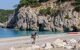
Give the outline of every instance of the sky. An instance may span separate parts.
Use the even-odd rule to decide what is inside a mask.
[[[19,1],[21,0],[0,0],[0,9],[6,9],[4,10],[10,9],[14,9],[15,8],[14,5],[19,4]]]

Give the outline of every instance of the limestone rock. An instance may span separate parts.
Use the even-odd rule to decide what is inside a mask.
[[[15,16],[14,14],[14,18],[13,16],[12,19],[8,22],[7,26],[10,27],[14,27],[12,28],[16,27],[20,29],[20,28],[26,30],[43,30],[54,31],[58,31],[63,32],[65,32],[63,31],[68,29],[70,31],[69,29],[71,29],[71,26],[76,25],[74,26],[79,27],[80,24],[79,19],[80,21],[79,14],[79,13],[75,11],[73,11],[74,7],[72,6],[70,2],[66,2],[60,5],[60,8],[59,6],[59,5],[58,5],[52,1],[50,0],[50,2],[42,3],[43,4],[39,7],[31,8],[30,6],[26,7],[25,6],[21,7],[18,11],[18,14],[17,12]],[[58,13],[52,16],[48,15],[44,16],[46,15],[41,15],[39,14],[39,10],[42,8],[48,8],[46,7],[51,7],[53,9],[57,10],[57,9],[61,11],[56,12]]]

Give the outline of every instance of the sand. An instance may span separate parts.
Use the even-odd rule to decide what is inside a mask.
[[[31,44],[32,40],[30,37],[31,36],[21,36],[23,37],[19,37],[5,38],[0,38],[0,50],[10,50],[11,47],[19,48],[22,47],[29,47],[33,44]],[[54,34],[46,35],[40,35],[36,40],[36,45],[42,46],[41,45],[46,43],[47,42],[52,42],[58,38],[60,39],[64,39],[68,40],[73,38],[77,40],[80,39],[80,33],[78,31],[79,34],[70,35],[68,34],[60,34],[52,35]],[[58,48],[54,48],[54,50],[66,50],[68,49]]]

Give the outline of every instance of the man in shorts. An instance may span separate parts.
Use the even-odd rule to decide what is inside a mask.
[[[31,38],[33,39],[32,44],[35,44],[37,33],[38,32],[35,32],[31,34]]]

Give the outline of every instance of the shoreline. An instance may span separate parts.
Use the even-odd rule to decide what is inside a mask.
[[[26,47],[24,46],[28,47],[32,45],[32,43],[31,45],[32,39],[31,40],[30,36],[21,36],[23,37],[19,37],[5,38],[0,38],[0,50],[6,50],[3,48],[7,48],[5,49],[12,47],[19,47],[23,46]],[[77,39],[79,39],[80,37],[79,38],[80,34],[71,35],[67,34],[62,34],[64,35],[60,34],[56,35],[57,36],[53,35],[49,34],[51,35],[40,35],[39,38],[36,39],[36,44],[38,45],[45,44],[47,42],[52,42],[56,39],[58,38],[61,39],[67,39],[68,40],[72,38]],[[43,41],[44,41],[44,42],[43,43]]]
[[[7,38],[0,38],[0,43],[1,41],[9,41],[9,40],[19,40],[19,39],[27,39],[30,38],[30,36],[7,37]],[[39,35],[39,38],[50,37],[54,36],[53,38],[62,37],[62,36],[65,36],[69,34],[63,33],[62,34],[45,34],[45,35]],[[55,35],[57,35],[55,36]]]

